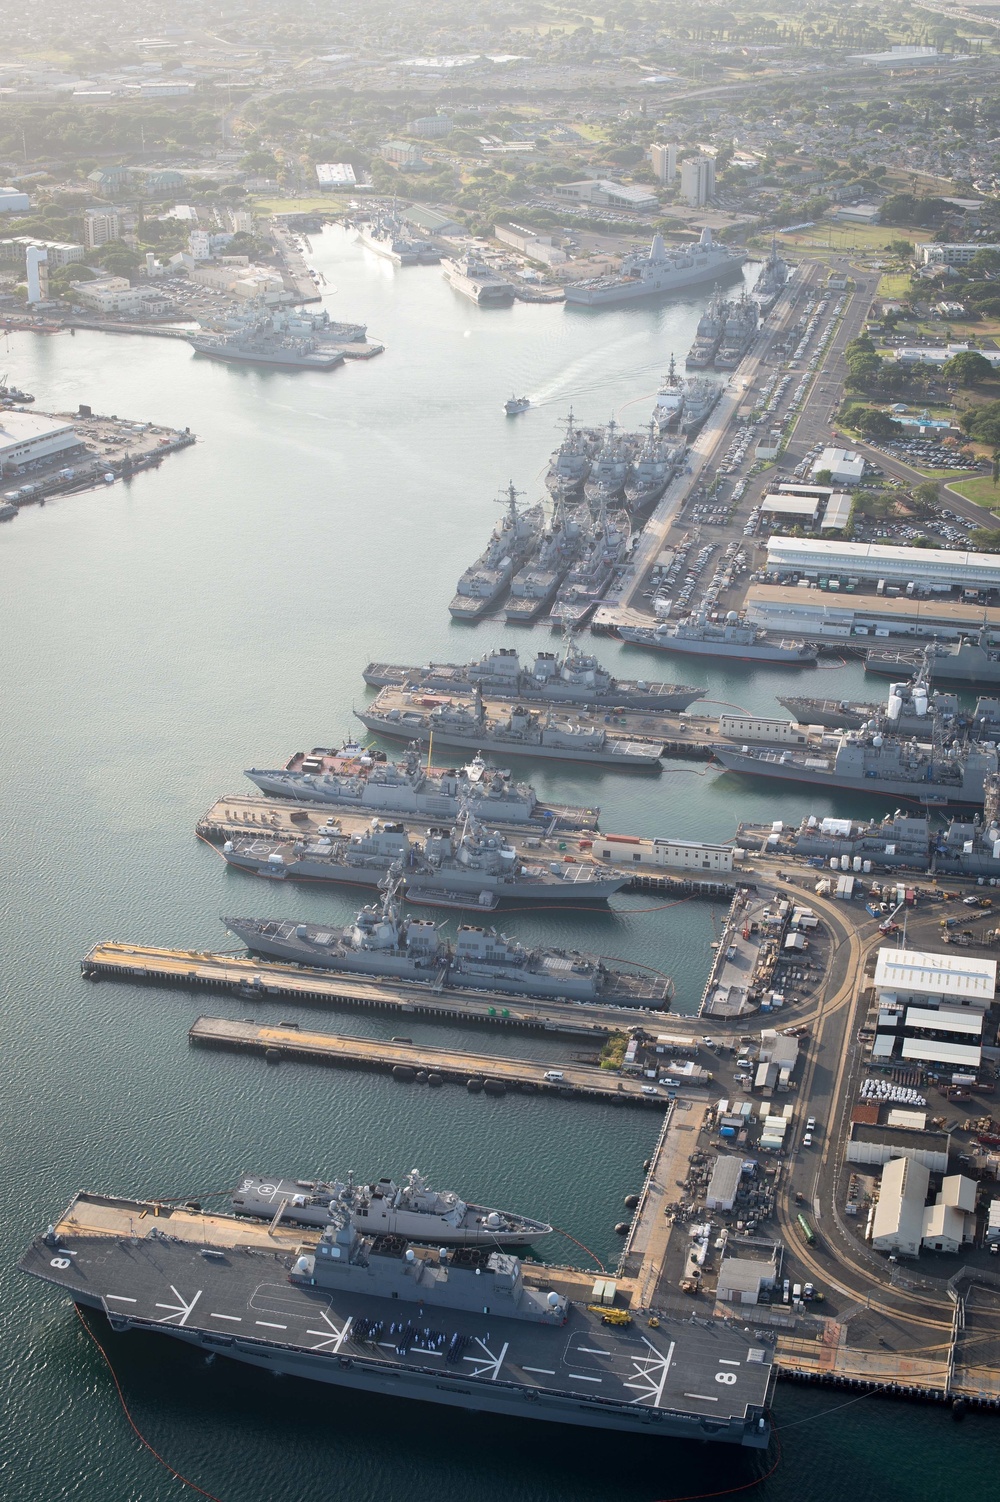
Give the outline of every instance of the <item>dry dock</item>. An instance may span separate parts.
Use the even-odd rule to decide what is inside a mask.
[[[547,1094],[559,1099],[602,1100],[613,1103],[664,1108],[668,1104],[666,1094],[646,1095],[638,1082],[619,1078],[594,1066],[567,1063],[559,1066],[561,1080],[546,1080],[546,1062],[491,1055],[480,1055],[423,1045],[309,1031],[296,1027],[267,1025],[202,1016],[196,1020],[188,1032],[191,1044],[261,1054],[270,1061],[287,1058],[329,1065],[391,1072],[398,1081],[440,1085],[446,1082],[465,1084],[468,1090],[496,1096],[512,1092]]]
[[[272,1000],[294,1004],[383,1010],[399,1014],[556,1033],[602,1041],[610,1032],[632,1026],[661,1029],[665,1013],[637,1007],[622,1008],[532,999],[485,991],[456,993],[425,986],[372,979],[250,958],[116,943],[97,944],[80,964],[87,979],[108,979],[229,993],[243,1000]]]

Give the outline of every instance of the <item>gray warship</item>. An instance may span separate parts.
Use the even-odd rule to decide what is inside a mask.
[[[630,467],[625,486],[625,498],[631,512],[636,516],[648,511],[663,494],[671,480],[683,464],[685,452],[684,445],[669,445],[661,442],[655,417],[650,423],[646,441]]]
[[[500,603],[517,571],[538,546],[544,527],[544,514],[540,504],[523,510],[517,507],[518,493],[511,481],[502,499],[508,510],[502,520],[495,528],[485,552],[461,575],[449,609],[453,619],[476,620]]]
[[[545,759],[577,761],[589,765],[661,772],[658,747],[610,735],[604,727],[548,706],[544,715],[519,702],[503,720],[487,715],[478,683],[469,704],[449,702],[426,706],[422,696],[383,687],[375,701],[364,710],[354,709],[354,714],[372,732],[395,739],[418,740],[494,753]]]
[[[447,940],[434,920],[402,916],[400,873],[391,869],[382,884],[382,903],[364,907],[345,928],[299,922],[228,917],[222,921],[252,954],[311,967],[458,989],[485,990],[512,996],[525,996],[657,1009],[669,1006],[673,983],[657,972],[609,968],[599,957],[565,949],[527,948],[493,928],[469,924],[459,926],[454,944]]]
[[[792,712],[799,724],[820,726],[831,729],[859,730],[862,726],[883,716],[897,734],[921,734],[937,717],[960,723],[963,718],[958,699],[954,694],[930,689],[929,656],[924,652],[912,680],[890,683],[888,699],[884,704],[790,696],[778,696],[778,701]],[[977,706],[977,717],[988,718],[990,701],[980,701],[981,711]]]
[[[624,565],[628,555],[631,537],[631,526],[626,511],[617,510],[609,516],[604,503],[599,502],[592,541],[578,563],[571,568],[557,594],[551,612],[551,622],[556,629],[575,630],[584,625],[615,581],[616,572]]]
[[[471,249],[459,257],[442,259],[445,278],[456,291],[467,297],[481,307],[509,306],[515,299],[515,288],[513,283],[499,273]]]
[[[229,310],[219,323],[198,333],[185,336],[196,352],[227,362],[275,365],[293,368],[328,370],[344,362],[344,346],[366,344],[367,332],[365,325],[339,324],[331,321],[327,312],[311,313],[301,309],[274,309],[262,303],[251,303],[244,308]],[[380,352],[382,346],[373,344],[367,347],[370,353]]]
[[[292,1375],[370,1393],[431,1402],[466,1411],[556,1422],[671,1440],[681,1437],[764,1449],[770,1438],[769,1408],[774,1376],[770,1347],[725,1322],[672,1321],[667,1329],[650,1319],[579,1303],[552,1289],[530,1287],[514,1254],[482,1248],[428,1249],[409,1246],[402,1237],[363,1236],[344,1214],[321,1233],[279,1226],[273,1231],[251,1219],[82,1191],[22,1256],[19,1269],[49,1285],[57,1296],[51,1315],[66,1298],[104,1314],[114,1331],[162,1335],[276,1374]]]
[[[456,827],[429,827],[422,842],[413,839],[403,823],[372,818],[367,831],[346,835],[332,829],[293,840],[258,833],[226,840],[222,848],[227,865],[275,880],[308,880],[374,886],[385,880],[390,870],[425,894],[465,894],[468,906],[474,906],[483,892],[508,900],[530,901],[589,902],[604,900],[625,885],[628,877],[589,859],[541,862],[526,859],[518,847],[497,831],[489,831],[466,809]]]
[[[546,480],[546,485],[555,500],[566,499],[579,496],[592,468],[592,458],[588,451],[585,435],[575,424],[571,409],[565,423],[566,430],[564,438],[552,458]]]
[[[478,753],[465,767],[432,769],[415,745],[407,747],[400,761],[390,764],[383,752],[350,743],[338,750],[318,747],[307,753],[297,752],[282,769],[267,770],[251,768],[244,773],[264,794],[363,812],[455,820],[465,806],[488,823],[549,826],[555,818],[563,829],[596,827],[599,810],[549,804],[542,807],[532,786],[512,781],[510,770],[491,768]]]
[[[692,655],[720,657],[753,662],[806,666],[817,662],[818,649],[799,639],[770,640],[762,630],[731,611],[727,613],[724,621],[713,622],[704,614],[647,627],[620,626],[617,633],[623,641],[657,650]]]
[[[681,378],[677,374],[674,358],[671,353],[668,373],[658,393],[654,410],[654,419],[661,433],[678,432],[686,441],[694,438],[721,397],[723,390],[722,384],[710,378],[700,377]]]
[[[979,687],[1000,687],[1000,645],[994,641],[994,634],[985,626],[974,636],[964,636],[955,641],[937,642],[927,649],[873,649],[865,654],[865,671],[896,677],[912,671],[919,665],[926,650],[929,676],[935,682],[969,683]]]
[[[359,221],[358,233],[361,243],[371,250],[401,266],[424,264],[437,264],[441,259],[441,253],[430,241],[417,237],[409,230],[393,206],[393,209],[375,209],[367,219]]]
[[[618,679],[603,668],[596,657],[570,647],[563,655],[539,651],[532,666],[523,668],[516,648],[500,648],[462,665],[432,663],[421,668],[370,662],[363,672],[364,681],[373,687],[423,688],[463,694],[472,693],[477,683],[487,697],[529,702],[567,703],[603,709],[615,707],[681,712],[706,693],[706,689],[651,680]]]
[[[589,512],[582,506],[570,507],[562,499],[556,499],[551,523],[541,538],[536,552],[512,578],[504,612],[505,624],[531,624],[548,611],[563,580],[583,546],[589,530]]]
[[[655,234],[648,252],[637,251],[624,257],[618,274],[566,283],[566,303],[591,307],[611,306],[652,296],[664,296],[706,283],[737,277],[741,272],[744,256],[713,240],[711,228],[705,227],[697,242],[667,248],[660,233]]]
[[[522,1246],[553,1232],[551,1224],[464,1201],[453,1191],[433,1190],[417,1169],[412,1169],[401,1186],[388,1177],[357,1185],[351,1172],[345,1182],[290,1180],[275,1176],[243,1175],[230,1198],[235,1213],[260,1217],[273,1224],[288,1223],[325,1229],[345,1211],[356,1229],[361,1233],[402,1236],[408,1240],[442,1246],[485,1246],[492,1250],[503,1247]]]

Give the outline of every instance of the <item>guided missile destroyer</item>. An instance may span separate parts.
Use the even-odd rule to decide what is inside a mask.
[[[490,717],[484,708],[481,690],[476,684],[471,703],[451,702],[426,704],[422,695],[383,688],[371,706],[353,713],[372,732],[396,739],[430,741],[504,755],[518,755],[532,758],[577,761],[596,766],[662,771],[657,747],[611,735],[601,726],[549,706],[543,715],[518,702],[504,718]]]
[[[461,694],[472,693],[476,684],[491,698],[552,703],[568,703],[597,708],[630,708],[682,712],[708,690],[653,680],[618,679],[603,668],[595,656],[570,648],[562,657],[550,652],[538,652],[531,668],[523,668],[515,648],[500,648],[464,665],[432,663],[421,668],[370,662],[363,674],[365,682],[372,686],[440,690]]]
[[[645,627],[620,626],[617,633],[626,642],[659,650],[691,655],[725,657],[748,661],[789,665],[812,665],[819,655],[816,648],[799,639],[769,640],[763,632],[751,623],[739,619],[735,612],[728,612],[725,621],[714,623],[703,616],[686,618],[674,623],[663,622],[655,626]]]
[[[224,918],[225,925],[254,955],[323,969],[455,988],[613,1005],[659,1008],[668,1007],[673,984],[659,972],[609,968],[601,958],[574,950],[528,948],[494,929],[470,924],[460,925],[454,943],[447,940],[434,920],[402,916],[400,874],[394,869],[385,877],[381,904],[364,907],[346,928],[276,919]]]
[[[230,1197],[236,1214],[257,1216],[277,1225],[283,1222],[326,1229],[344,1210],[357,1230],[361,1233],[399,1236],[437,1246],[485,1246],[491,1249],[525,1245],[540,1237],[551,1234],[553,1228],[545,1222],[463,1201],[454,1191],[434,1191],[417,1169],[412,1169],[401,1186],[387,1177],[356,1185],[350,1172],[345,1183],[286,1179],[276,1176],[244,1175]]]
[[[488,824],[548,825],[556,817],[563,828],[595,827],[599,810],[549,804],[542,807],[532,786],[512,781],[510,770],[491,768],[478,753],[465,767],[438,769],[429,767],[416,746],[408,747],[399,762],[389,764],[384,753],[352,744],[338,750],[319,747],[308,753],[297,752],[282,769],[249,769],[245,774],[264,794],[364,812],[456,820],[465,806]]]
[[[429,827],[422,842],[413,839],[402,822],[373,819],[366,831],[346,835],[332,829],[293,840],[258,833],[225,841],[222,855],[231,866],[276,880],[309,880],[374,886],[385,880],[390,870],[425,894],[464,894],[472,907],[483,892],[503,899],[525,901],[593,902],[606,899],[625,884],[628,878],[589,859],[544,862],[525,860],[519,848],[500,833],[488,831],[466,810],[456,827]]]
[[[495,528],[485,551],[461,576],[449,608],[453,619],[477,620],[499,603],[507,591],[512,578],[528,557],[537,549],[544,527],[544,514],[540,504],[523,510],[517,507],[518,493],[511,482],[503,496],[507,511],[501,522]]]
[[[770,1439],[769,1407],[774,1377],[770,1348],[730,1322],[671,1321],[668,1328],[649,1318],[572,1301],[541,1278],[531,1287],[515,1255],[482,1247],[435,1250],[409,1246],[401,1236],[363,1236],[345,1213],[321,1232],[278,1225],[273,1232],[253,1219],[92,1193],[78,1193],[51,1227],[33,1241],[20,1260],[20,1269],[53,1287],[53,1319],[65,1298],[103,1313],[115,1331],[162,1335],[273,1373],[293,1375],[373,1394],[427,1401],[466,1411],[556,1422],[635,1435],[710,1441],[765,1449]]]

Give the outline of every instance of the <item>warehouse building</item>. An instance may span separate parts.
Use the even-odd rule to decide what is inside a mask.
[[[71,424],[30,413],[19,411],[1,411],[0,416],[0,473],[5,477],[22,474],[31,469],[60,460],[76,457],[84,451],[84,445]]]
[[[984,1011],[992,1005],[996,996],[997,961],[957,955],[944,955],[883,947],[879,949],[873,982],[880,1007],[905,1005],[914,1008],[943,1008],[973,1007]]]
[[[880,1008],[872,1053],[873,1059],[883,1064],[893,1059],[946,1066],[954,1070],[978,1070],[982,1061],[982,1039],[985,1014],[972,1006],[958,1009],[887,1005]]]
[[[762,520],[765,525],[769,523],[792,525],[800,525],[812,528],[816,525],[820,510],[820,501],[816,496],[781,494],[767,494],[761,501]]]
[[[762,1291],[772,1290],[777,1282],[780,1250],[777,1246],[751,1241],[731,1256],[729,1243],[718,1275],[716,1297],[723,1302],[751,1306],[758,1304]]]
[[[716,1160],[707,1189],[706,1198],[706,1209],[713,1211],[733,1211],[742,1175],[742,1161],[735,1157],[720,1155]]]
[[[897,1158],[908,1158],[933,1172],[947,1173],[950,1145],[950,1135],[944,1132],[874,1125],[853,1120],[845,1157],[849,1163],[867,1166],[878,1166]]]
[[[908,1157],[890,1159],[883,1170],[873,1221],[871,1244],[876,1251],[909,1256],[918,1256],[923,1235],[925,1205],[929,1191],[930,1171],[925,1165]]]
[[[744,601],[748,619],[770,631],[829,638],[908,636],[918,641],[930,639],[956,640],[963,635],[977,636],[985,621],[992,631],[1000,631],[1000,609],[978,606],[937,595],[931,598],[914,598],[898,593],[895,597],[863,596],[817,587],[815,570],[813,580],[802,578],[798,584],[751,584]]]
[[[779,574],[798,573],[814,577],[844,575],[863,580],[883,580],[888,584],[910,584],[931,588],[1000,589],[1000,559],[997,555],[957,550],[929,549],[816,539],[774,537],[767,542],[768,570]]]
[[[858,452],[831,447],[823,450],[811,467],[811,474],[814,479],[828,471],[833,486],[859,486],[862,482],[865,466],[865,459]]]
[[[318,183],[321,189],[350,189],[356,185],[356,177],[353,165],[349,163],[318,163],[315,168]]]

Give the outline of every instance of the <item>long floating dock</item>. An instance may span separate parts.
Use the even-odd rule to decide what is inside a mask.
[[[343,1067],[390,1072],[396,1080],[440,1086],[446,1082],[465,1084],[470,1092],[497,1096],[512,1092],[548,1094],[560,1099],[596,1099],[621,1104],[667,1108],[667,1094],[645,1095],[639,1082],[620,1078],[597,1067],[570,1063],[559,1066],[560,1081],[545,1080],[547,1061],[474,1054],[430,1046],[308,1031],[297,1027],[267,1025],[202,1016],[191,1026],[188,1036],[191,1044],[260,1054],[272,1062],[287,1058]]]
[[[562,1034],[599,1041],[632,1025],[661,1031],[667,1013],[638,1007],[621,1008],[592,1004],[540,1001],[493,992],[458,992],[344,975],[329,971],[240,957],[110,942],[96,945],[80,964],[83,977],[225,992],[245,1000],[272,1000],[302,1005],[340,1006]]]

